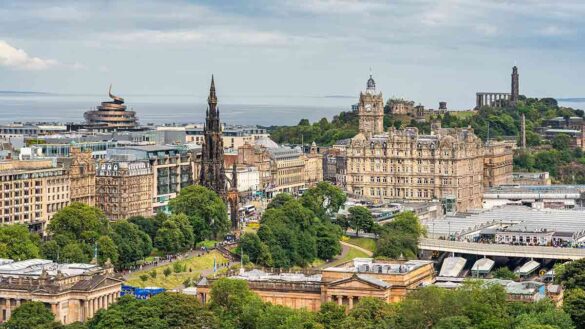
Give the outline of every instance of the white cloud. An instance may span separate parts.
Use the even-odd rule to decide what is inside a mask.
[[[475,26],[475,30],[480,33],[486,36],[493,36],[498,34],[498,29],[496,26],[489,24],[479,24]]]
[[[287,1],[288,5],[294,8],[297,8],[301,10],[318,14],[345,13],[362,13],[381,10],[389,7],[389,4],[381,2],[368,0],[290,0],[292,1]]]
[[[3,66],[16,69],[29,70],[42,70],[58,65],[57,61],[49,59],[42,59],[37,57],[33,57],[26,53],[23,49],[19,49],[12,46],[6,42],[0,39],[0,66]]]
[[[124,42],[142,42],[160,44],[160,43],[177,44],[190,44],[199,43],[229,45],[258,46],[281,46],[300,41],[307,38],[287,35],[279,32],[249,30],[233,27],[231,28],[221,27],[219,28],[209,28],[198,30],[172,30],[168,31],[150,30],[145,30],[125,33],[112,36],[107,34],[106,38],[113,39]]]
[[[550,25],[543,28],[539,31],[539,34],[546,36],[559,36],[571,34],[573,33],[571,30],[561,27],[554,25]]]

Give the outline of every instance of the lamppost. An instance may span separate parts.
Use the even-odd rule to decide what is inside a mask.
[[[449,229],[448,230],[448,235],[450,241],[451,239],[451,226],[450,221],[448,221],[448,225]]]

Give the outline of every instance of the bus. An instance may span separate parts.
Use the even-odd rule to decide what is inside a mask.
[[[248,216],[250,215],[254,215],[256,211],[256,209],[254,205],[247,205],[243,207],[246,215]]]

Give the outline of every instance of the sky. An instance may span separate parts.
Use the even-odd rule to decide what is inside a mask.
[[[403,97],[435,109],[439,101],[447,101],[450,109],[473,108],[477,91],[509,92],[511,68],[515,63],[520,69],[520,93],[532,97],[585,97],[581,83],[585,73],[585,0],[387,0],[304,0],[188,1],[184,0],[88,1],[14,1],[0,0],[0,90],[49,92],[65,94],[104,94],[111,82],[119,95],[206,95],[211,74],[215,75],[219,98],[226,96],[233,100],[255,97],[260,103],[263,97],[315,97],[337,95],[358,97],[371,71],[385,97]]]

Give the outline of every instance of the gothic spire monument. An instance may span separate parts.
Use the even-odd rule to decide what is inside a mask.
[[[220,121],[219,110],[217,106],[217,99],[213,74],[208,99],[208,108],[206,112],[206,120],[204,128],[204,141],[202,147],[202,154],[200,176],[200,184],[213,190],[223,199],[226,200],[226,180],[224,164],[224,153],[222,131]]]

